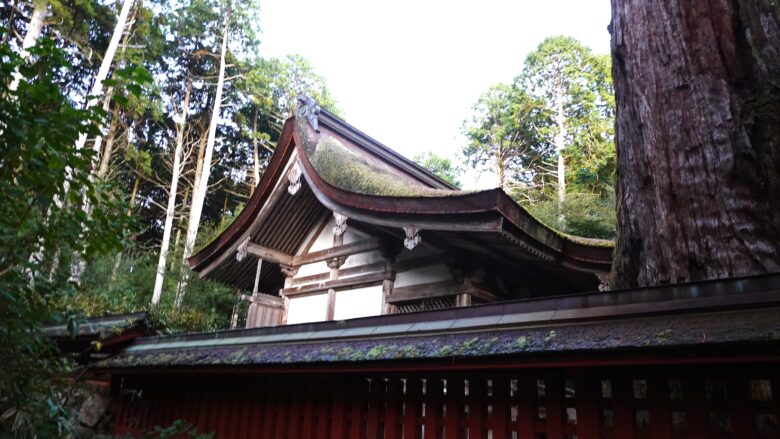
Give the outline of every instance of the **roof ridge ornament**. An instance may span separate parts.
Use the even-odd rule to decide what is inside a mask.
[[[250,237],[246,237],[244,241],[238,246],[236,255],[236,259],[239,263],[240,262],[247,256],[248,252],[248,245],[250,241]]]
[[[415,227],[403,227],[405,234],[404,245],[407,249],[411,250],[415,248],[419,243],[421,241],[421,237],[419,235],[419,229]]]
[[[295,113],[296,117],[305,118],[314,130],[318,133],[320,132],[318,121],[318,117],[321,111],[321,109],[314,99],[302,93],[298,93],[298,104]]]
[[[297,161],[295,161],[292,166],[290,171],[287,176],[289,181],[288,190],[289,195],[295,195],[299,190],[301,186],[301,178],[302,172],[300,167]]]
[[[345,232],[347,228],[346,222],[348,218],[344,215],[340,214],[336,212],[333,212],[335,222],[335,226],[333,228],[333,234],[336,236],[342,236]]]

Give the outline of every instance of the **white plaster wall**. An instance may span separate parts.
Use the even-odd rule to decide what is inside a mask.
[[[394,283],[394,287],[402,287],[442,281],[453,279],[448,267],[444,264],[437,264],[428,266],[417,268],[396,274],[396,278]]]
[[[313,252],[327,249],[333,247],[333,228],[335,225],[335,221],[332,217],[325,226],[317,237],[308,252]],[[382,260],[378,252],[367,252],[350,256],[342,268],[352,267]],[[301,266],[295,278],[323,273],[329,273],[329,269],[325,261],[314,263]],[[349,228],[349,225],[344,235],[344,244],[348,244],[367,239],[369,236],[361,232]],[[299,248],[297,254],[303,251],[303,248]]]
[[[311,322],[322,321],[326,319],[327,301],[327,293],[321,294],[294,298],[290,298],[287,319],[287,324],[291,324]]]
[[[368,252],[358,253],[349,256],[346,261],[341,267],[341,269],[359,266],[373,263],[378,262],[383,260],[381,254],[377,251],[370,251]]]
[[[382,285],[373,286],[341,291],[337,291],[334,315],[334,319],[338,320],[380,315],[382,311]]]

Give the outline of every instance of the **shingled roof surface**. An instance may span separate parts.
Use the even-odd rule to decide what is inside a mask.
[[[664,348],[739,346],[761,344],[780,348],[780,275],[763,276],[602,293],[596,293],[539,300],[512,302],[431,312],[384,316],[350,320],[142,339],[118,354],[98,363],[98,368],[121,369],[147,367],[261,366],[333,363],[364,363],[373,361],[466,360],[490,357],[509,358],[526,355],[602,352],[637,351]]]

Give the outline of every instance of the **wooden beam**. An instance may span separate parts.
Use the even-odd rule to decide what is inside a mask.
[[[253,296],[242,295],[240,299],[265,306],[274,307],[280,308],[284,306],[284,299],[279,297],[261,293]]]
[[[385,268],[385,261],[380,261],[363,265],[346,268],[339,268],[339,277],[350,276],[383,271]],[[295,278],[293,279],[292,286],[297,286],[329,279],[330,277],[330,272],[321,273]]]
[[[451,280],[443,281],[411,286],[393,288],[392,292],[387,298],[387,302],[395,304],[401,302],[451,296],[470,292],[464,284],[455,282]]]
[[[286,288],[282,290],[282,295],[291,297],[327,291],[329,289],[342,289],[346,287],[353,287],[364,286],[372,284],[381,284],[386,277],[385,271],[380,272],[328,281],[294,288]]]
[[[298,266],[318,262],[337,257],[346,256],[373,250],[379,249],[379,241],[372,239],[365,240],[350,244],[334,246],[334,247],[293,257],[292,265]]]
[[[247,248],[247,253],[269,262],[270,262],[288,265],[293,265],[293,257],[279,251],[268,248],[252,242],[249,242]]]

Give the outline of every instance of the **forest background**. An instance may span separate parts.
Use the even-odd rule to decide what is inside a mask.
[[[75,330],[84,317],[151,309],[160,326],[172,331],[206,331],[230,327],[232,315],[245,315],[235,291],[190,275],[185,259],[216,237],[242,209],[260,178],[299,93],[313,97],[323,108],[344,117],[324,80],[303,57],[264,58],[260,49],[259,6],[254,0],[117,0],[37,0],[4,3],[0,12],[2,75],[0,110],[0,236],[3,253],[0,257],[0,353],[6,372],[0,379],[0,427],[16,430],[67,427],[67,415],[60,387],[49,385],[73,367],[57,357],[39,330],[48,323],[66,323]],[[608,239],[615,237],[614,180],[614,101],[608,56],[597,54],[570,37],[551,36],[538,44],[512,83],[490,86],[474,105],[471,118],[463,122],[464,144],[456,161],[425,152],[413,159],[458,186],[466,168],[492,173],[499,185],[544,223],[562,232]],[[40,423],[40,410],[59,422]]]

